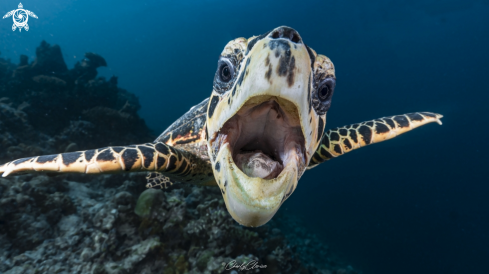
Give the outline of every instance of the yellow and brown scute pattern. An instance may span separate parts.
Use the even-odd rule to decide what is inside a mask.
[[[401,134],[428,123],[435,122],[441,125],[441,121],[442,115],[429,112],[416,112],[400,115],[391,116],[337,128],[329,130],[326,132],[318,148],[311,161],[309,167],[313,167],[327,160],[334,158],[361,147],[380,142],[393,138]]]
[[[160,142],[158,143],[149,143],[138,145],[105,147],[99,149],[25,158],[10,162],[0,167],[0,171],[4,177],[11,173],[19,173],[32,171],[39,172],[60,172],[64,173],[68,172],[81,173],[112,173],[128,171],[132,172],[139,171],[145,171],[164,172],[169,177],[179,181],[194,181],[204,183],[208,181],[212,176],[212,171],[208,165],[202,164],[203,160],[186,151],[175,148]]]

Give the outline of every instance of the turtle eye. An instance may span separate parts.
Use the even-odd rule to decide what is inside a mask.
[[[220,81],[224,83],[228,83],[234,76],[234,68],[230,61],[228,59],[222,58],[223,59],[219,60],[218,75]]]
[[[330,77],[328,77],[325,79],[319,84],[318,89],[318,96],[321,101],[324,102],[328,101],[331,98],[334,91],[335,85],[336,82],[334,78]]]
[[[318,115],[324,115],[329,109],[331,105],[332,99],[334,92],[336,83],[336,79],[332,76],[327,76],[323,80],[319,80],[315,86],[314,91],[312,95],[312,103],[315,110]]]
[[[223,64],[220,69],[220,75],[221,81],[225,82],[229,82],[232,77],[231,70],[227,64]]]
[[[236,60],[231,56],[221,56],[218,62],[217,70],[215,74],[214,83],[214,90],[221,94],[231,89],[235,80],[236,75],[235,70],[236,64],[235,66]]]

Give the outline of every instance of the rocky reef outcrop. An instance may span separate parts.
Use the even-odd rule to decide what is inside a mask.
[[[145,188],[144,176],[137,174],[90,176],[82,179],[77,175],[66,175],[53,177],[33,175],[26,175],[0,180],[0,273],[104,273],[108,274],[131,273],[278,273],[302,273],[347,274],[359,273],[333,255],[327,247],[298,221],[280,213],[269,223],[259,228],[248,228],[238,225],[230,216],[225,207],[219,189],[214,187],[198,187],[187,184],[176,184],[166,191]]]
[[[347,274],[360,273],[338,258],[297,220],[279,212],[272,221],[259,228],[246,228],[236,223],[227,212],[218,188],[177,183],[166,190],[145,189],[146,181],[143,173],[108,175],[86,175],[66,174],[54,176],[32,174],[0,178],[0,272],[13,274],[36,273],[82,273],[105,274],[140,273],[234,273],[304,273]],[[87,53],[83,61],[68,69],[63,60],[60,47],[42,42],[36,53],[38,57],[31,63],[22,55],[18,66],[0,57],[0,161],[4,162],[15,158],[116,145],[148,142],[154,138],[137,112],[140,107],[138,100],[132,93],[118,87],[116,76],[108,80],[97,76],[97,67],[108,65],[104,58],[94,53]]]
[[[14,158],[84,149],[101,147],[109,145],[120,145],[151,141],[154,137],[150,130],[136,112],[140,109],[139,101],[135,95],[117,86],[117,77],[113,76],[108,80],[103,77],[97,77],[97,67],[108,66],[104,58],[97,54],[88,52],[81,62],[76,63],[74,68],[68,69],[64,61],[60,47],[43,41],[36,51],[36,59],[30,63],[27,56],[21,55],[18,66],[0,57],[0,160],[4,161]]]

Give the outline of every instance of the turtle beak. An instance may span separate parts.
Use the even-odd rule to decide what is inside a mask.
[[[302,133],[297,109],[291,102],[272,96],[259,96],[249,100],[233,117],[226,122],[217,135],[211,142],[213,149],[219,151],[214,168],[216,177],[222,186],[224,199],[228,210],[235,220],[244,225],[254,227],[262,225],[271,219],[285,199],[294,191],[301,173],[304,169],[306,160],[305,151],[305,140]]]

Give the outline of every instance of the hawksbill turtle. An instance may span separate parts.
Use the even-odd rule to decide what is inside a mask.
[[[191,109],[167,128],[154,142],[135,145],[106,147],[98,149],[19,159],[0,166],[0,172],[4,177],[10,174],[29,172],[46,172],[109,173],[150,171],[148,187],[166,186],[170,182],[187,182],[199,185],[214,185],[219,187],[228,211],[237,222],[245,226],[256,227],[269,221],[288,197],[294,192],[303,173],[319,164],[359,148],[393,138],[408,131],[431,122],[441,122],[442,115],[429,112],[420,112],[391,116],[337,128],[325,131],[326,115],[330,107],[336,84],[335,69],[330,59],[324,55],[318,54],[304,43],[298,32],[291,28],[283,26],[250,39],[238,38],[229,42],[219,57],[211,95]]]
[[[31,16],[37,19],[39,17],[32,12],[28,10],[23,9],[23,7],[22,3],[19,3],[18,8],[19,9],[13,10],[4,15],[2,19],[8,18],[8,17],[12,16],[13,20],[12,30],[15,31],[17,27],[18,28],[20,33],[23,27],[27,32],[29,29],[29,27],[27,23],[28,21],[29,16]]]

